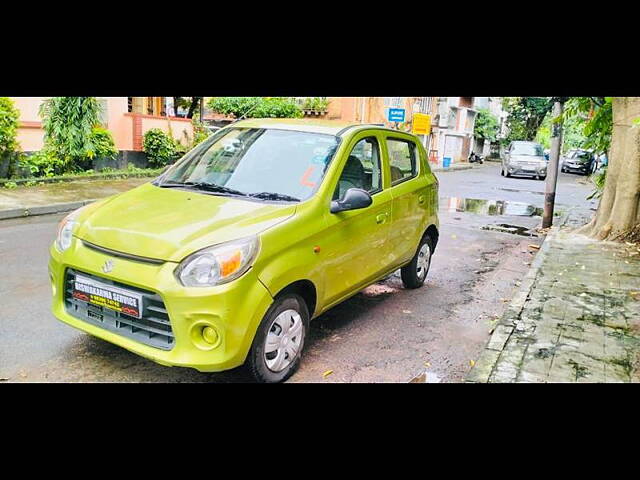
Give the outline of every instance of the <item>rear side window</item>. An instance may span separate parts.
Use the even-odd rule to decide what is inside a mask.
[[[417,153],[415,144],[409,141],[391,138],[387,138],[387,143],[391,174],[392,185],[400,183],[417,175]]]

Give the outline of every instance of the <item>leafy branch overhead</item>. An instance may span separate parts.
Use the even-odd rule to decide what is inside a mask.
[[[236,118],[244,117],[249,118],[299,118],[303,116],[302,108],[292,99],[285,97],[213,97],[207,105],[211,110],[217,113],[234,116]]]
[[[572,97],[566,102],[563,119],[567,122],[577,118],[582,126],[582,132],[585,139],[581,146],[599,153],[603,153],[609,150],[611,142],[613,127],[613,118],[612,97]]]
[[[551,112],[553,105],[553,99],[550,97],[505,97],[503,100],[503,108],[508,114],[506,125],[508,129],[508,135],[505,141],[521,140],[534,141],[540,127],[547,116]]]

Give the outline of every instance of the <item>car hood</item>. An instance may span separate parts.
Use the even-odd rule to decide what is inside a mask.
[[[216,244],[257,234],[293,216],[296,210],[296,204],[271,204],[229,197],[206,194],[190,190],[159,188],[149,183],[105,201],[94,208],[89,208],[78,216],[79,227],[75,233],[76,237],[102,247],[133,255],[178,262],[195,251]]]

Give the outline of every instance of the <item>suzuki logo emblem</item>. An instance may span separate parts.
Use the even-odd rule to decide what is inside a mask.
[[[109,260],[106,261],[102,267],[102,271],[105,273],[110,273],[113,269],[114,265],[113,261],[109,259]]]

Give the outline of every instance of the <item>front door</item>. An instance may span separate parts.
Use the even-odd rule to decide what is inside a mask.
[[[426,168],[418,147],[414,141],[409,138],[396,137],[390,134],[386,137],[385,145],[391,173],[391,186],[390,191],[393,199],[392,214],[392,223],[389,240],[389,255],[393,262],[398,266],[410,260],[414,255],[420,239],[426,228],[426,224],[433,202],[433,190],[435,179],[420,172],[421,168]]]
[[[343,159],[341,175],[335,186],[333,199],[341,199],[349,188],[362,188],[371,194],[373,202],[368,208],[331,214],[327,209],[326,216],[326,240],[322,243],[327,246],[325,272],[325,305],[329,307],[374,280],[388,269],[388,247],[387,242],[390,228],[392,201],[390,192],[384,189],[384,173],[381,155],[380,140],[376,134],[364,133],[357,136],[351,143],[348,157]]]

